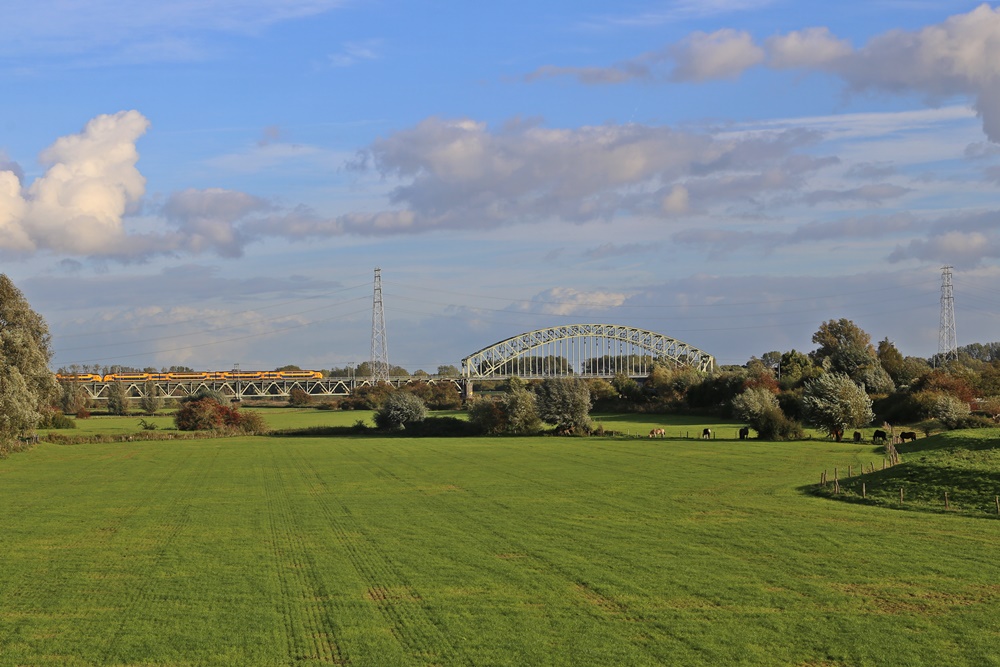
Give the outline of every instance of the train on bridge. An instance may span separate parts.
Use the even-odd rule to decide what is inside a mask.
[[[323,372],[312,370],[285,370],[283,371],[206,371],[158,373],[148,372],[120,372],[101,375],[97,373],[56,374],[57,381],[64,382],[97,383],[124,382],[181,382],[204,381],[221,381],[298,380],[323,379]]]

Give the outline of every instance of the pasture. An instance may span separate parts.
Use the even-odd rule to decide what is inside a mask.
[[[44,444],[0,462],[0,501],[5,509],[0,539],[0,665],[1000,665],[1000,561],[1000,521],[836,502],[802,492],[820,469],[870,460],[872,446],[825,442],[766,443],[728,438],[710,442],[668,436],[691,423],[655,424],[652,417],[612,416],[595,420],[617,430],[667,427],[668,439],[552,438],[257,437],[59,446]],[[273,413],[303,426],[353,423],[365,413]],[[92,419],[86,429],[135,428],[136,417],[126,421]]]

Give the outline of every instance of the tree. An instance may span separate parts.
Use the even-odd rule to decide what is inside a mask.
[[[87,403],[87,398],[82,387],[78,383],[70,381],[61,382],[59,401],[59,406],[65,414],[76,414],[81,410],[85,408]]]
[[[757,426],[765,414],[776,410],[780,411],[778,401],[774,393],[764,388],[757,387],[746,390],[732,399],[732,409],[735,417],[745,422],[759,433],[760,429]]]
[[[498,398],[477,398],[469,406],[469,421],[477,426],[484,434],[526,434],[535,433],[541,430],[541,421],[538,416],[535,394],[529,390],[523,380],[513,376],[508,383],[508,390]]]
[[[555,425],[559,431],[573,432],[578,430],[589,432],[591,424],[589,417],[590,395],[586,383],[580,379],[550,378],[535,387],[539,418],[543,421]]]
[[[837,320],[831,320],[820,325],[819,329],[812,337],[812,342],[821,346],[810,355],[818,362],[827,357],[832,356],[844,348],[857,348],[863,350],[871,349],[871,341],[870,336],[850,320],[843,318]]]
[[[761,361],[765,367],[775,371],[780,367],[781,360],[783,355],[778,351],[770,351],[765,353],[761,357]]]
[[[439,365],[437,368],[437,376],[442,377],[459,377],[460,375],[458,368],[453,365]]]
[[[878,343],[876,354],[882,367],[897,385],[902,384],[901,380],[903,376],[905,360],[903,356],[892,342],[887,337]]]
[[[32,310],[23,295],[6,275],[0,273],[0,447],[7,445],[23,434],[32,432],[43,418],[44,410],[57,398],[58,386],[48,365],[52,355],[48,328],[43,318]]]
[[[818,428],[823,428],[836,435],[838,442],[845,429],[862,427],[870,423],[874,418],[871,399],[861,387],[844,373],[827,373],[806,383],[802,400],[803,412],[807,421]]]
[[[411,392],[398,391],[387,396],[373,416],[376,425],[383,429],[400,429],[411,423],[423,421],[426,417],[426,408],[422,400]]]
[[[890,393],[894,388],[894,383],[882,365],[868,334],[850,320],[842,319],[823,323],[811,339],[821,347],[810,355],[825,368],[831,371],[848,375],[853,381],[864,385],[867,390],[873,393]],[[888,348],[883,346],[884,350],[888,353]]]
[[[815,366],[809,356],[793,349],[782,354],[780,363],[778,367],[778,380],[782,387],[791,388],[820,372]]]
[[[155,382],[147,381],[144,386],[143,396],[139,399],[139,406],[143,413],[147,415],[154,415],[163,405],[163,399],[160,393],[159,387]]]
[[[125,416],[129,414],[130,407],[129,400],[126,388],[122,382],[112,382],[108,384],[106,402],[108,413],[112,415]]]
[[[784,440],[800,438],[802,434],[801,424],[791,420],[784,414],[774,393],[763,387],[754,387],[747,390],[733,399],[732,406],[734,415],[746,422],[748,426],[754,429],[760,438],[768,440]]]

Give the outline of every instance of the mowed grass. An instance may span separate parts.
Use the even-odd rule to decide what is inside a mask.
[[[1000,665],[1000,521],[834,502],[802,492],[822,468],[870,460],[873,448],[822,441],[791,443],[741,442],[720,437],[717,441],[537,437],[456,439],[262,437],[38,447],[0,462],[0,502],[5,509],[0,538],[0,665]],[[652,428],[655,422],[609,416],[603,422]]]

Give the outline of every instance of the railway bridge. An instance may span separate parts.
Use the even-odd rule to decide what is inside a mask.
[[[620,374],[637,379],[646,378],[656,362],[685,365],[707,372],[714,370],[715,358],[700,349],[666,335],[630,326],[609,324],[572,324],[533,330],[500,341],[463,358],[460,377],[389,377],[388,382],[398,387],[411,382],[453,383],[466,398],[472,395],[474,382],[505,379],[514,376],[530,379],[561,377],[610,379]],[[112,384],[120,384],[129,398],[141,398],[151,391],[164,398],[182,398],[203,389],[214,390],[235,400],[252,399],[287,398],[297,389],[312,397],[342,397],[352,395],[356,389],[373,384],[376,380],[365,377],[323,377],[316,371],[289,372],[234,372],[152,375],[140,373],[103,377],[95,376],[89,382],[76,375],[76,380],[88,398],[97,401],[107,400]]]
[[[666,335],[630,326],[609,324],[572,324],[535,330],[505,339],[480,350],[462,360],[463,395],[471,397],[473,381],[508,378],[515,375],[527,379],[538,379],[554,377],[600,378],[609,379],[621,374],[634,378],[647,378],[655,362],[685,365],[707,372],[714,370],[715,358],[700,349]]]

